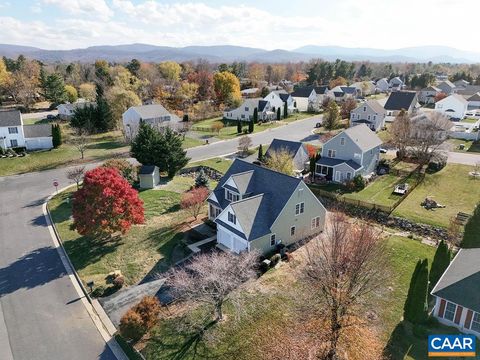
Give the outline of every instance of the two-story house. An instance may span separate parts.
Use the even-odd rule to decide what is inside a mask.
[[[435,102],[435,97],[442,92],[441,89],[438,88],[434,86],[429,86],[420,90],[418,94],[418,101],[423,104],[434,104]]]
[[[358,107],[351,111],[350,120],[350,126],[355,126],[360,124],[364,124],[368,126],[371,130],[376,131],[381,130],[385,123],[386,111],[380,104],[377,100],[372,100],[361,103]]]
[[[290,245],[300,240],[317,234],[323,231],[325,226],[326,209],[301,179],[289,176],[269,169],[236,159],[208,198],[209,208],[208,212],[209,218],[217,224],[217,246],[223,250],[239,253],[245,251],[258,250],[261,254],[266,254],[275,249],[278,244]]]
[[[304,111],[302,112],[308,111],[313,108],[315,103],[317,99],[317,95],[315,90],[313,86],[306,87],[302,87],[298,88],[291,93],[293,99],[296,104],[298,111]]]
[[[468,102],[462,95],[456,94],[451,94],[445,98],[435,103],[435,111],[439,112],[450,118],[460,120],[464,118],[468,108]]]
[[[255,109],[257,109],[258,121],[268,121],[276,119],[276,114],[273,110],[273,107],[269,101],[264,100],[260,98],[254,98],[250,99],[246,99],[239,107],[230,109],[226,109],[223,114],[223,118],[227,120],[239,120],[243,122],[249,122],[253,120],[254,116]]]
[[[469,249],[460,249],[456,256],[433,289],[431,293],[435,298],[435,305],[433,311],[433,315],[442,323],[449,326],[454,326],[463,332],[475,335],[480,339],[480,248],[473,248]]]
[[[294,170],[297,172],[301,172],[305,170],[309,162],[309,155],[307,150],[305,146],[302,142],[285,140],[275,138],[270,145],[265,154],[265,158],[270,157],[273,152],[287,152],[292,158]]]
[[[315,175],[323,177],[328,181],[332,181],[340,183],[344,183],[351,180],[357,175],[366,176],[374,172],[378,164],[380,157],[380,147],[382,143],[380,138],[364,124],[348,128],[325,143],[322,149],[321,157],[316,163],[316,168]]]
[[[387,111],[387,116],[395,116],[399,114],[401,110],[405,110],[407,113],[412,114],[416,107],[417,103],[417,96],[416,92],[404,91],[395,91],[390,94],[383,108]]]
[[[293,98],[290,94],[283,90],[276,90],[271,92],[266,96],[264,98],[265,101],[269,101],[275,112],[280,107],[282,116],[283,116],[284,106],[285,102],[287,104],[287,108],[288,114],[290,114],[296,111],[295,102]]]

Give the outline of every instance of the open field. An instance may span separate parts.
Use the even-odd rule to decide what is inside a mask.
[[[473,170],[471,166],[455,164],[448,164],[445,168],[438,172],[433,174],[426,174],[424,181],[414,189],[400,205],[394,211],[394,215],[407,218],[416,222],[429,224],[435,226],[448,227],[451,218],[455,217],[458,212],[472,213],[475,206],[480,200],[480,180],[475,180],[467,174]],[[445,208],[431,210],[427,210],[419,205],[427,196],[433,197],[437,202],[446,206]]]

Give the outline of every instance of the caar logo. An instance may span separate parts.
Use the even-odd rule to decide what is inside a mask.
[[[428,335],[428,357],[476,357],[476,338],[472,335]]]

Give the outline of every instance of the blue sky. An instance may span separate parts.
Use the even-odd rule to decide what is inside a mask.
[[[0,43],[36,46],[49,49],[66,49],[108,44],[112,45],[138,42],[169,46],[210,45],[228,44],[273,49],[293,49],[306,45],[334,45],[352,47],[395,48],[424,45],[439,45],[450,46],[465,50],[480,52],[480,42],[471,40],[478,31],[474,15],[470,20],[466,14],[476,14],[480,9],[480,2],[476,0],[280,0],[273,1],[233,0],[187,1],[169,0],[165,1],[143,0],[0,0]]]

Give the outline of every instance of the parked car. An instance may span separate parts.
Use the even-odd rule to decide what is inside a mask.
[[[46,116],[47,120],[52,120],[56,118],[57,117],[51,114],[50,114]]]

